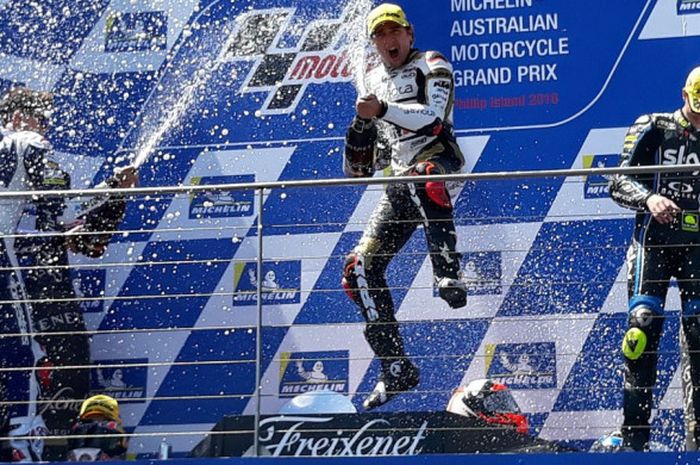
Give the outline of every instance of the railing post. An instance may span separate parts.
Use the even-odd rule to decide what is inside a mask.
[[[255,400],[254,435],[254,453],[257,458],[259,455],[259,426],[261,414],[262,364],[262,354],[263,346],[262,342],[263,306],[262,300],[263,262],[263,218],[264,188],[259,188],[258,205],[257,232],[257,263],[256,268],[257,278],[256,297],[257,307],[256,330],[256,358],[255,381]]]

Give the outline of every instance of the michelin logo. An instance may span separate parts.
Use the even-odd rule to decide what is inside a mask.
[[[300,303],[301,261],[276,261],[263,263],[262,280],[258,283],[256,262],[239,263],[234,265],[234,287],[233,306],[255,305],[257,300],[257,288],[261,288],[263,304],[275,305]]]
[[[469,295],[500,295],[502,292],[502,259],[501,252],[467,252],[462,254],[460,278],[466,285]],[[438,295],[438,290],[435,286],[432,293],[436,298]]]
[[[503,344],[486,344],[486,376],[504,384],[513,389],[548,389],[556,387],[556,351],[554,342],[541,342],[537,343]]]
[[[105,24],[105,52],[109,53],[122,52],[153,51],[161,51],[167,48],[167,15],[161,11],[151,11],[147,12],[114,12],[107,17]]]
[[[289,397],[307,392],[320,391],[329,391],[348,394],[349,351],[331,351],[329,352],[321,352],[283,353],[281,357],[279,393],[280,397]]]
[[[97,366],[91,369],[91,394],[106,394],[120,401],[145,402],[145,396],[147,384],[147,367],[148,359],[131,359],[129,360],[104,360],[97,362]],[[121,367],[113,366],[127,362],[129,366]],[[110,366],[104,368],[99,366],[100,364]],[[144,365],[142,366],[131,366],[133,365]]]
[[[588,199],[609,198],[609,176],[595,175],[586,177],[584,185],[584,198]],[[621,158],[616,154],[606,154],[604,155],[583,155],[583,168],[598,168],[617,167]]]
[[[254,215],[254,194],[253,190],[213,191],[198,192],[191,197],[189,212],[189,219],[216,218],[245,217]],[[192,185],[208,185],[227,184],[250,183],[255,182],[255,175],[226,176],[194,177],[191,182]]]
[[[474,252],[472,253],[464,253],[462,257],[461,278],[466,283],[469,295],[500,295],[502,291],[501,281],[502,277],[502,259],[501,252]]]
[[[639,40],[651,40],[671,38],[686,38],[700,35],[700,1],[696,0],[657,0],[650,15],[639,36]]]
[[[696,13],[700,13],[700,1],[694,0],[677,0],[677,11],[679,15],[691,14]]]

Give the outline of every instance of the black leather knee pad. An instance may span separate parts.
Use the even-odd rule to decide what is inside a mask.
[[[357,287],[357,281],[356,268],[359,258],[355,253],[352,253],[347,256],[343,270],[342,283],[343,288],[350,299],[357,304],[361,306],[361,303]]]
[[[368,343],[378,357],[395,357],[404,355],[403,345],[403,341],[399,331],[398,323],[395,321],[383,321],[381,322],[371,322],[366,325],[364,332],[365,337]]]

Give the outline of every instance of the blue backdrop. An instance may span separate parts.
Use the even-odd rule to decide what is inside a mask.
[[[143,186],[218,184],[228,182],[329,179],[341,177],[342,140],[362,78],[355,59],[371,0],[151,0],[136,2],[125,0],[1,0],[2,87],[20,83],[56,92],[56,123],[49,137],[81,185],[97,184],[114,165],[148,147],[155,147],[140,172]],[[89,326],[102,330],[136,330],[126,334],[102,334],[93,338],[93,358],[98,364],[141,363],[156,365],[122,369],[127,388],[108,387],[112,369],[94,370],[93,391],[110,393],[122,400],[126,423],[135,432],[208,430],[222,415],[253,412],[256,288],[263,285],[264,313],[263,412],[274,413],[288,398],[288,387],[305,383],[289,359],[303,359],[304,371],[323,360],[327,375],[358,407],[379,369],[363,339],[360,315],[339,287],[344,255],[351,249],[380,193],[376,187],[273,189],[264,196],[264,283],[251,276],[258,247],[254,225],[260,213],[250,191],[141,198],[130,203],[123,230],[140,231],[115,238],[104,260],[74,257],[79,292],[87,296],[106,296],[105,302],[84,306]],[[388,270],[408,349],[424,374],[418,390],[386,405],[385,410],[443,410],[453,389],[465,380],[487,376],[507,380],[539,437],[588,443],[620,423],[622,358],[619,349],[625,321],[624,256],[631,232],[630,215],[609,201],[605,179],[593,177],[466,182],[455,202],[463,268],[472,270],[470,304],[454,311],[433,296],[424,237],[419,230]],[[698,64],[700,12],[690,0],[650,0],[453,0],[441,2],[402,1],[415,28],[418,48],[441,50],[454,64],[456,85],[455,118],[457,134],[474,173],[616,165],[626,129],[639,114],[673,110],[681,105],[680,90],[688,71]],[[655,407],[654,439],[676,449],[682,445],[681,397],[678,373],[678,298],[674,291],[669,300]],[[155,451],[160,438],[132,440],[133,453]],[[174,439],[175,452],[186,452],[202,435]],[[173,328],[169,333],[147,333],[154,328]]]

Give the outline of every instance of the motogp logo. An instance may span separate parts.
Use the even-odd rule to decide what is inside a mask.
[[[364,20],[358,2],[351,2],[338,19],[321,19],[309,22],[300,34],[299,19],[295,17],[296,8],[276,8],[250,11],[237,17],[235,32],[228,49],[223,51],[223,60],[232,63],[253,62],[240,88],[240,93],[268,93],[258,113],[265,114],[280,114],[293,112],[309,84],[338,83],[352,81],[353,69],[348,43],[364,31]],[[300,36],[294,46],[286,47],[285,43],[291,42],[295,36]]]

